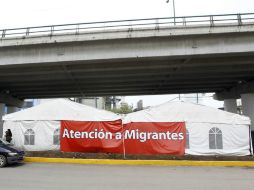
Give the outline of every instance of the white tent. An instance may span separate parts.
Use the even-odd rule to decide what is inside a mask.
[[[11,129],[13,137],[13,142],[15,146],[24,150],[34,151],[53,150],[59,150],[60,124],[60,120],[83,121],[112,121],[121,120],[120,116],[108,111],[102,110],[97,109],[92,107],[81,104],[76,103],[65,99],[56,99],[34,107],[30,108],[14,113],[3,116],[4,123],[3,127],[4,133],[7,129]]]
[[[181,102],[169,102],[167,103],[144,110],[128,114],[125,118],[123,122],[125,124],[139,122],[185,122],[187,131],[186,136],[186,146],[185,153],[192,155],[239,155],[237,156],[250,155],[252,152],[250,130],[250,119],[247,117],[208,107],[191,103]]]

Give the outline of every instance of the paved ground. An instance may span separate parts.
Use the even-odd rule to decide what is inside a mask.
[[[5,168],[0,168],[0,189],[7,190],[77,190],[82,189],[95,190],[132,189],[140,190],[144,189],[148,190],[153,189],[191,190],[237,190],[241,189],[248,190],[253,190],[254,188],[253,182],[254,178],[254,168],[224,168],[202,167],[164,167],[142,166],[107,166],[85,165],[55,164],[40,164],[29,163],[25,164],[20,164]]]

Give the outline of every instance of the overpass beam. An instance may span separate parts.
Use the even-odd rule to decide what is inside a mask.
[[[239,92],[238,92],[236,87],[233,87],[233,88],[225,90],[220,92],[216,92],[213,97],[216,100],[222,101],[227,100],[237,99],[241,98]]]
[[[6,106],[16,107],[20,108],[23,107],[24,103],[24,101],[14,97],[9,94],[5,93],[1,93],[0,96],[0,103],[2,103],[6,104]]]
[[[235,86],[229,89],[225,89],[224,91],[218,92],[214,95],[214,99],[219,100],[233,99],[237,99],[241,98],[241,94],[243,94],[254,93],[254,80],[252,81],[244,82],[244,83],[241,81]]]
[[[14,106],[8,106],[7,109],[7,114],[13,113],[19,111],[19,108],[18,108]]]
[[[224,102],[224,110],[228,112],[235,113],[237,113],[237,104],[236,99],[225,99]]]
[[[5,113],[5,104],[1,103],[0,104],[0,139],[3,135],[3,122],[2,117]]]
[[[22,107],[24,103],[24,101],[14,97],[7,93],[0,93],[0,137],[4,136],[3,135],[3,124],[2,117],[5,113],[5,106],[7,106],[7,113],[12,113],[18,111],[18,107]]]
[[[250,82],[241,83],[241,82],[234,87],[233,87],[230,89],[225,90],[221,92],[217,92],[214,96],[214,99],[221,100],[233,99],[241,98],[242,102],[243,115],[249,116],[252,122],[251,126],[251,130],[254,131],[254,81],[248,81]],[[231,104],[230,101],[226,102],[230,105],[228,107],[232,106],[232,100],[231,100]]]
[[[7,108],[7,113],[12,113],[18,111],[18,107],[21,108],[23,106],[24,102],[24,101],[14,97],[9,94],[5,93],[0,93],[0,139],[3,135],[3,124],[2,117],[5,113],[5,106],[9,106]]]
[[[244,116],[245,115],[249,117],[250,117],[251,121],[251,130],[254,131],[254,93],[247,93],[245,94],[241,94],[242,106]]]

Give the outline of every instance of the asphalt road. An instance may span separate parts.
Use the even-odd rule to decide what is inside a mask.
[[[195,167],[164,167],[142,166],[110,166],[88,165],[56,164],[43,164],[27,163],[4,168],[0,168],[0,190],[77,190],[82,189],[95,190],[132,189],[140,190],[144,189],[149,190],[155,189],[158,190],[163,189],[182,190],[231,190],[254,190],[254,168],[233,168]]]

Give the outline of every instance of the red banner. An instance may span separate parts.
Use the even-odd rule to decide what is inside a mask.
[[[141,154],[164,154],[183,155],[185,151],[185,143],[186,130],[184,122],[143,122],[129,123],[123,127],[120,120],[119,121],[105,122],[61,121],[61,138],[60,143],[61,151],[68,152],[101,152],[106,153]]]
[[[186,133],[185,122],[136,122],[134,123],[130,123],[125,126],[125,137],[124,141],[125,149],[126,154],[165,154],[180,155],[184,155],[185,151],[185,147],[186,139],[185,141]]]
[[[61,121],[61,132],[60,147],[61,151],[68,152],[88,152],[92,153],[96,152],[109,153],[123,153],[122,132],[122,126],[121,119],[117,121],[105,122],[100,122],[68,121]]]

